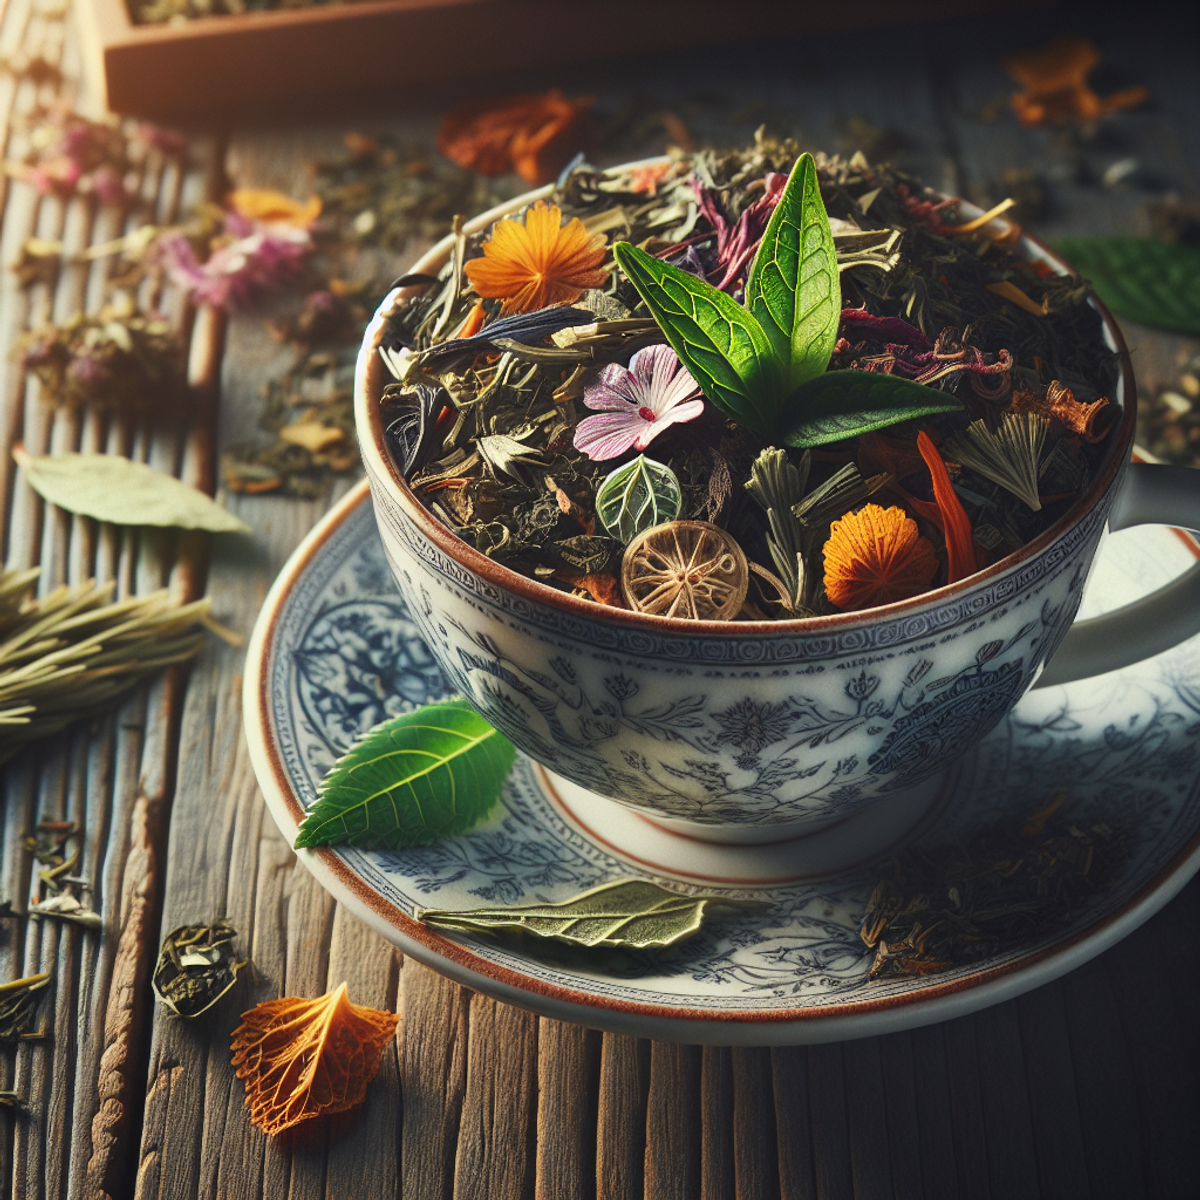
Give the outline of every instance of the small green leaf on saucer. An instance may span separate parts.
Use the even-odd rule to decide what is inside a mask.
[[[673,944],[691,936],[700,928],[708,905],[736,903],[720,896],[679,894],[642,879],[627,879],[601,885],[562,902],[467,910],[418,909],[417,918],[427,923],[466,932],[483,932],[516,928],[538,936],[590,947],[648,948]]]
[[[485,817],[497,801],[515,759],[515,747],[461,699],[431,704],[380,724],[363,736],[334,766],[322,782],[318,799],[304,818],[295,842],[296,848],[343,844],[369,848],[399,848],[428,844],[466,831]]]
[[[784,419],[783,444],[796,448],[809,448],[875,431],[907,420],[961,409],[961,404],[949,394],[900,377],[865,371],[830,371],[806,383],[789,397]]]
[[[1148,238],[1090,236],[1063,238],[1054,246],[1085,279],[1090,280],[1098,297],[1117,314],[1156,328],[1187,334],[1200,334],[1200,251],[1190,246]]]

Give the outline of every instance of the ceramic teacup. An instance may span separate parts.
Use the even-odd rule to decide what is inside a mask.
[[[386,299],[365,333],[356,380],[356,420],[379,530],[398,587],[446,676],[518,748],[570,783],[621,803],[667,829],[714,842],[765,842],[807,833],[921,785],[977,744],[1035,683],[1058,682],[1110,670],[1163,650],[1200,629],[1200,566],[1145,602],[1072,627],[1089,569],[1106,529],[1151,522],[1200,528],[1200,476],[1179,468],[1130,463],[1136,413],[1134,382],[1120,330],[1101,307],[1108,348],[1120,354],[1120,378],[1113,398],[1123,409],[1106,459],[1075,508],[1022,550],[958,583],[872,610],[798,620],[727,623],[665,618],[601,606],[563,593],[502,567],[452,534],[413,495],[387,453],[378,401],[390,375],[377,351],[390,313],[407,301],[398,290]],[[548,193],[546,188],[483,215],[466,227],[472,232]],[[412,269],[436,273],[450,252],[444,241]],[[1028,238],[1023,252],[1065,272],[1067,265]]]

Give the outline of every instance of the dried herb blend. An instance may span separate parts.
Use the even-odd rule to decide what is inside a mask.
[[[1063,515],[1095,475],[1119,411],[1109,400],[1118,372],[1085,285],[1018,256],[1020,229],[1002,215],[1008,204],[973,220],[888,166],[872,168],[861,155],[798,160],[799,146],[760,138],[752,148],[731,155],[706,152],[612,174],[581,166],[567,173],[550,198],[459,242],[438,278],[410,278],[407,304],[391,319],[382,354],[395,378],[380,400],[392,453],[419,499],[470,545],[531,578],[600,603],[658,611],[665,558],[642,553],[645,536],[671,546],[698,521],[715,527],[723,538],[694,538],[679,584],[686,599],[702,575],[745,557],[738,606],[665,602],[678,617],[779,618],[862,609],[955,581],[1017,550]]]

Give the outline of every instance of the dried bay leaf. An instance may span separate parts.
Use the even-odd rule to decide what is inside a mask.
[[[440,927],[473,933],[516,928],[543,937],[586,946],[645,948],[670,945],[688,938],[701,927],[708,905],[733,903],[723,896],[679,894],[644,879],[626,879],[598,886],[560,903],[465,910],[417,909],[417,919]]]
[[[299,848],[348,843],[369,848],[394,848],[428,844],[466,831],[486,816],[498,799],[516,757],[514,746],[461,699],[434,703],[384,722],[369,731],[338,761],[322,781],[318,798],[305,816],[294,845]]]
[[[394,1036],[399,1016],[350,1003],[345,982],[334,991],[316,999],[288,997],[261,1003],[242,1015],[243,1023],[232,1033],[232,1063],[239,1078],[244,1079],[252,1123],[268,1134],[275,1134],[315,1117],[346,1111],[361,1103],[378,1069],[383,1050]]]
[[[14,458],[24,468],[29,485],[46,500],[67,511],[114,524],[132,526],[150,526],[208,530],[212,532],[251,532],[250,527],[202,492],[177,479],[143,464],[116,455],[71,453],[36,457],[15,451]]]

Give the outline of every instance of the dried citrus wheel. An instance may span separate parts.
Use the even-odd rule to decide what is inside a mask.
[[[746,556],[735,540],[725,530],[703,521],[673,521],[650,528],[635,537],[626,549],[622,562],[622,588],[626,601],[635,611],[687,619],[731,620],[739,612],[747,594],[749,571]]]

